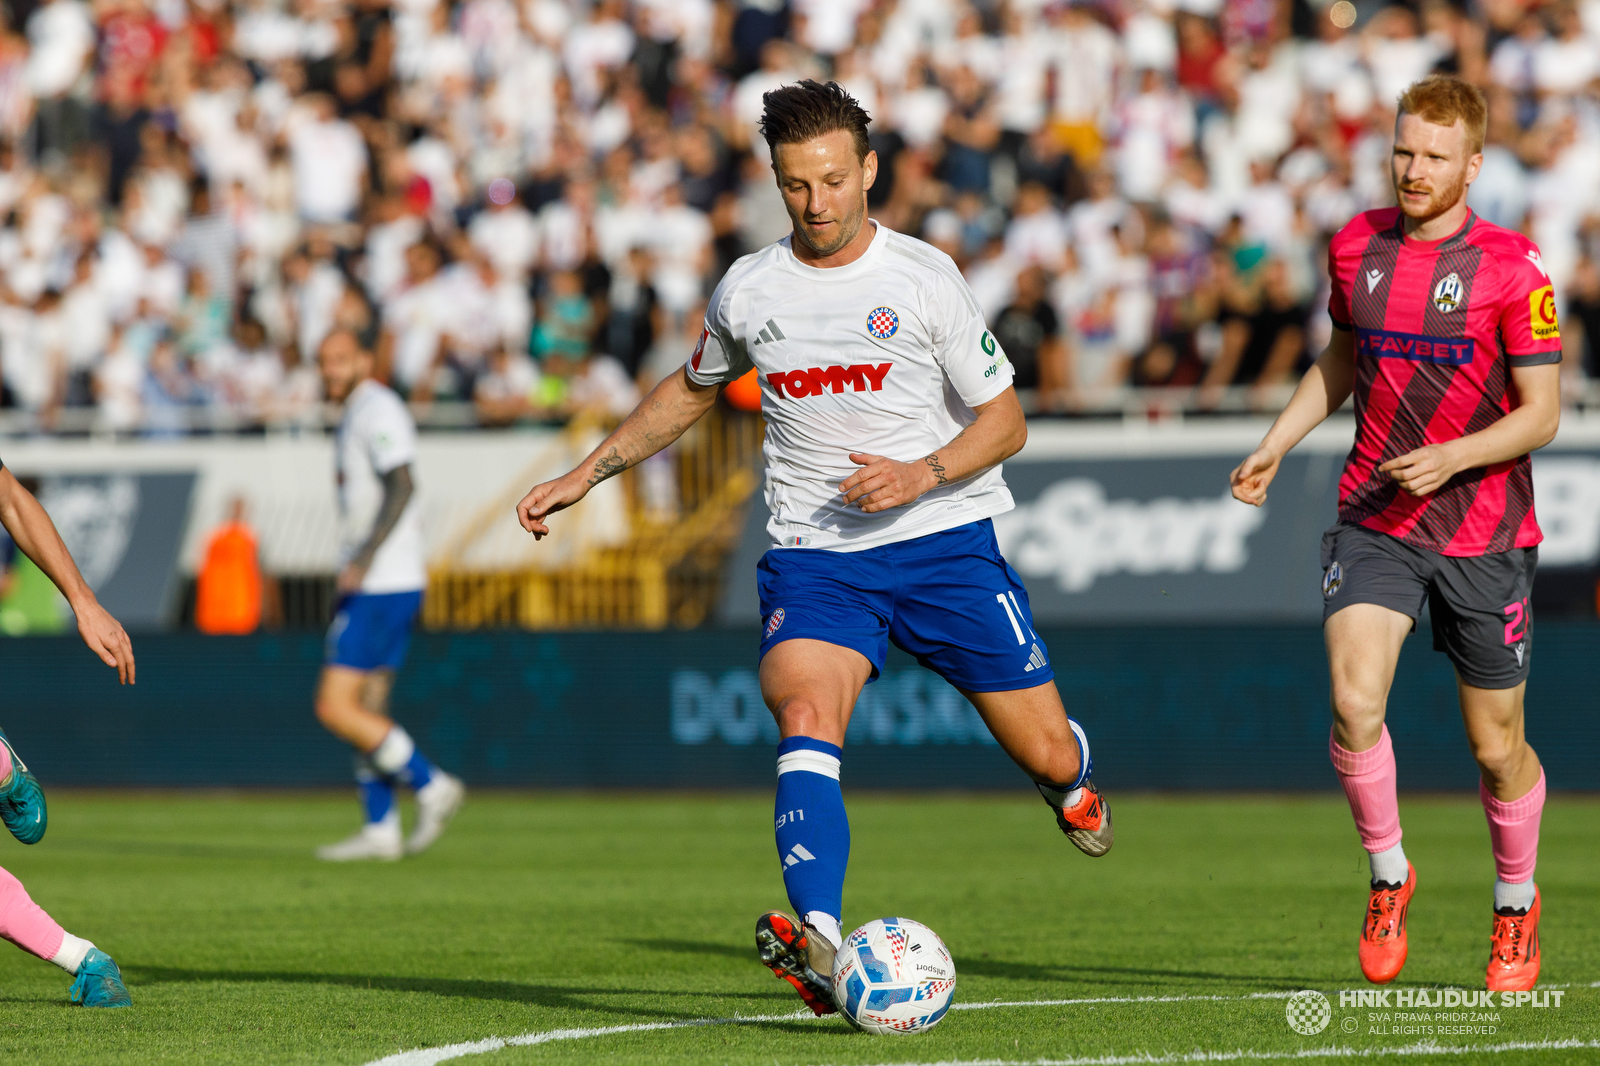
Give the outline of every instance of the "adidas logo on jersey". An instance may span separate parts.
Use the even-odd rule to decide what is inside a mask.
[[[780,397],[801,398],[822,394],[827,388],[836,394],[842,393],[848,383],[855,392],[880,391],[886,376],[893,364],[888,362],[879,364],[861,364],[849,366],[833,366],[767,374],[766,380]]]
[[[759,333],[754,346],[758,346],[764,343],[770,343],[776,340],[780,341],[788,339],[773,319],[769,318]]]
[[[786,869],[803,861],[815,860],[815,856],[806,849],[801,844],[797,843],[790,850],[783,860],[783,865]]]
[[[1037,643],[1034,643],[1031,648],[1031,653],[1029,659],[1028,665],[1024,667],[1024,672],[1031,672],[1038,669],[1042,669],[1048,664],[1042,651]]]

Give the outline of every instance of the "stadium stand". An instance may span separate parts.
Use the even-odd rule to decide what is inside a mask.
[[[1412,5],[1286,0],[1109,0],[1106,4],[932,0],[526,0],[298,0],[14,0],[0,51],[0,431],[166,436],[322,425],[311,358],[335,324],[354,328],[432,428],[565,421],[579,410],[618,415],[692,347],[705,294],[733,258],[783,234],[787,226],[754,125],[764,90],[799,77],[836,77],[868,107],[884,172],[871,198],[878,219],[939,245],[959,261],[1016,361],[1034,411],[1064,413],[1270,408],[1327,334],[1322,250],[1328,235],[1356,212],[1389,200],[1385,155],[1393,98],[1428,70],[1455,70],[1487,87],[1494,105],[1485,165],[1472,199],[1486,219],[1523,228],[1540,244],[1569,330],[1568,398],[1590,403],[1600,307],[1600,3],[1423,0]]]

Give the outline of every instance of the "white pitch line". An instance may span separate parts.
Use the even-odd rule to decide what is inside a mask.
[[[565,1029],[526,1033],[506,1038],[492,1037],[483,1040],[401,1052],[370,1062],[364,1066],[431,1066],[457,1058],[494,1052],[509,1046],[524,1046],[626,1033],[725,1025],[735,1025],[779,1021],[814,1020],[815,1016],[806,1009],[797,1013],[700,1019],[672,1022],[642,1023],[607,1027]],[[976,1010],[1000,1008],[1108,1004],[1131,1004],[1212,1001],[1242,1001],[1289,997],[1289,992],[1269,992],[1236,996],[1196,995],[1109,997],[1023,1001],[995,1001],[952,1004],[952,1010]]]
[[[1165,1064],[1391,1057],[1395,1056],[1497,1054],[1519,1051],[1546,1051],[1580,1049],[1600,1049],[1600,1040],[1565,1039],[1530,1042],[1511,1042],[1493,1045],[1444,1045],[1428,1042],[1392,1047],[1362,1048],[1344,1047],[1310,1048],[1293,1051],[1260,1051],[1249,1049],[1218,1051],[1195,1050],[1190,1052],[1153,1055],[1146,1053],[1055,1059],[1007,1060],[1001,1059],[945,1060],[934,1062],[904,1062],[877,1066],[1161,1066]]]

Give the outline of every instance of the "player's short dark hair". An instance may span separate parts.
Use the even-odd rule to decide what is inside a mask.
[[[763,94],[764,110],[758,126],[772,153],[778,144],[799,144],[836,131],[845,131],[851,133],[859,160],[864,158],[870,149],[867,128],[871,120],[869,115],[849,93],[836,82],[820,83],[809,78]]]

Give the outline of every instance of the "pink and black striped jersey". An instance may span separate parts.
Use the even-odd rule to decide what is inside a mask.
[[[1462,229],[1446,239],[1428,242],[1405,238],[1399,208],[1363,212],[1340,231],[1329,244],[1330,314],[1337,328],[1355,331],[1355,402],[1358,430],[1340,482],[1340,520],[1387,533],[1419,547],[1452,556],[1474,556],[1536,545],[1543,537],[1535,519],[1530,456],[1458,473],[1426,499],[1410,496],[1377,467],[1424,445],[1449,441],[1484,429],[1510,412],[1514,390],[1510,368],[1560,362],[1561,348],[1552,288],[1535,245],[1525,237],[1470,214]]]

